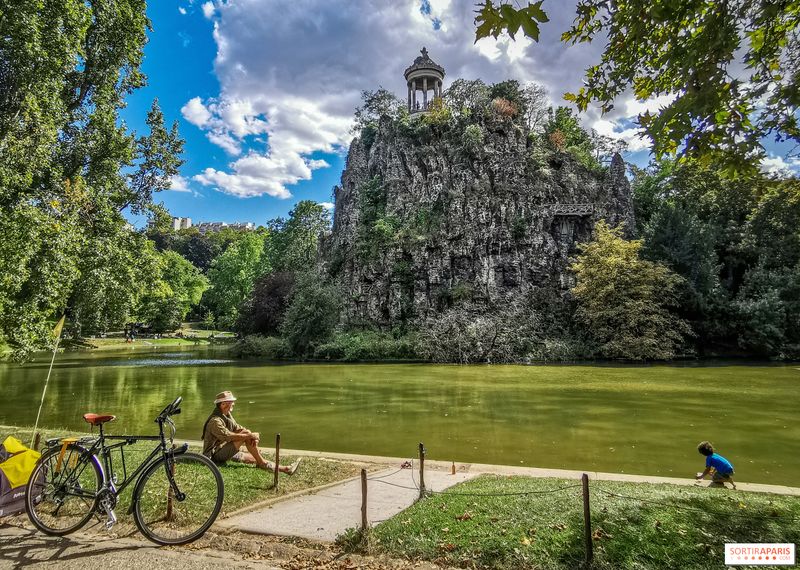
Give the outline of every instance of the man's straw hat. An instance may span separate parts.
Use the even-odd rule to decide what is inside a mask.
[[[224,391],[216,395],[214,402],[214,404],[217,404],[225,402],[232,402],[238,399],[233,395],[231,391]]]

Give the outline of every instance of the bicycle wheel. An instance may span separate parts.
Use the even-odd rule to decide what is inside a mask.
[[[210,459],[196,453],[186,453],[174,456],[173,477],[179,492],[186,496],[179,501],[172,489],[167,476],[166,458],[155,461],[143,474],[134,491],[134,516],[137,526],[144,536],[157,544],[168,545],[186,544],[199,538],[214,522],[221,508],[224,494],[224,484],[218,468]]]
[[[98,493],[103,481],[102,470],[96,457],[90,454],[82,447],[70,443],[63,452],[61,447],[50,449],[43,454],[33,471],[26,487],[26,510],[30,520],[36,528],[49,535],[65,535],[79,529],[87,523],[97,507]]]

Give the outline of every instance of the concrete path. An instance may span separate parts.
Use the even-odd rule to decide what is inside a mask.
[[[253,533],[294,536],[321,541],[333,541],[337,535],[349,528],[361,527],[362,481],[358,478],[316,492],[273,504],[267,507],[219,521],[216,526]],[[368,476],[367,491],[367,516],[369,524],[376,524],[390,518],[413,504],[419,495],[419,474],[417,469],[403,469],[391,468],[372,473]],[[477,473],[461,471],[453,475],[448,471],[429,469],[426,463],[425,484],[427,490],[441,491],[455,484],[474,477]]]

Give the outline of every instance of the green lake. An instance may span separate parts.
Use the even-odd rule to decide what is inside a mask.
[[[507,365],[466,366],[409,364],[276,364],[228,359],[224,350],[149,349],[141,345],[126,351],[58,354],[39,423],[46,427],[86,430],[81,414],[88,412],[117,414],[111,432],[153,433],[155,415],[178,394],[184,397],[183,412],[176,418],[179,439],[198,439],[216,393],[229,388],[240,398],[233,412],[238,422],[262,433],[263,445],[273,445],[275,432],[281,432],[282,447],[414,458],[419,441],[425,443],[430,459],[685,477],[703,469],[703,459],[696,451],[697,442],[708,438],[736,466],[736,480],[800,486],[800,365],[718,363],[701,366]],[[26,364],[0,363],[0,424],[33,426],[50,358],[42,358]]]

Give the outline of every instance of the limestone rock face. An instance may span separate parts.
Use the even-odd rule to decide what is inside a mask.
[[[476,306],[489,301],[502,302],[523,296],[531,287],[552,287],[566,291],[574,282],[567,266],[577,243],[589,240],[594,223],[603,218],[612,226],[624,221],[626,228],[634,228],[631,191],[622,159],[616,154],[608,168],[590,170],[578,163],[569,153],[540,151],[513,120],[498,118],[479,124],[483,141],[478,145],[464,143],[463,128],[420,125],[414,117],[404,125],[384,119],[373,134],[352,140],[340,186],[335,188],[335,207],[332,233],[322,241],[321,256],[327,271],[341,281],[346,296],[343,320],[350,325],[367,323],[386,327],[429,317],[466,298]]]

